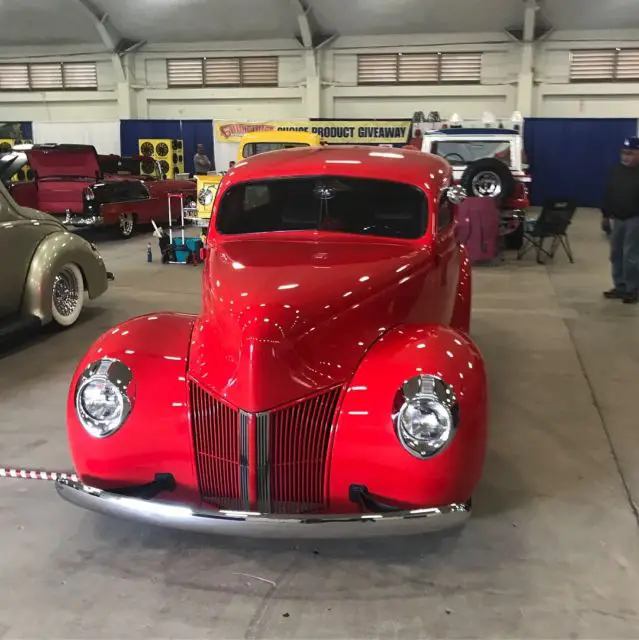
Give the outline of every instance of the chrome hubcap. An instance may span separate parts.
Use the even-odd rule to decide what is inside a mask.
[[[124,235],[130,235],[132,232],[134,223],[132,214],[127,214],[120,217],[120,229]]]
[[[73,314],[78,304],[79,296],[78,284],[73,273],[64,268],[60,273],[55,276],[53,288],[53,303],[57,312],[61,315],[67,317]]]
[[[475,176],[472,181],[472,189],[474,194],[480,197],[498,197],[502,191],[502,186],[501,181],[498,175],[491,171],[482,171]]]

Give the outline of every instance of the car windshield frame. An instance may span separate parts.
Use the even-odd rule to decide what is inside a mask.
[[[336,233],[365,237],[412,241],[422,238],[428,233],[430,208],[427,191],[412,183],[375,177],[350,176],[334,174],[314,175],[278,176],[235,183],[224,191],[217,206],[214,228],[219,235],[225,237],[237,236],[248,237],[260,234],[315,233]],[[294,203],[300,199],[293,194],[276,194],[275,202],[271,202],[271,194],[269,190],[268,201],[258,202],[247,207],[247,189],[253,187],[265,189],[272,185],[280,186],[284,183],[294,183],[292,190],[303,188],[302,182],[313,182],[312,192],[302,193],[302,197],[308,197],[310,202],[316,200],[317,211],[304,207],[295,207]],[[402,213],[391,206],[381,216],[357,210],[357,204],[364,193],[378,206],[391,202],[395,204],[398,200],[392,197],[392,191],[403,190],[406,195],[403,208],[407,210],[413,205],[412,213]],[[263,224],[244,229],[238,228],[240,216],[247,222],[253,222],[250,211],[264,216]],[[242,207],[234,212],[227,212],[227,208],[235,194],[242,198]],[[291,209],[295,211],[289,219],[295,221],[286,223],[283,209]],[[339,197],[340,186],[344,202],[330,206],[331,201]],[[373,193],[369,188],[375,185],[385,189],[387,193],[381,192]],[[280,222],[270,227],[268,221],[276,218]],[[364,224],[375,221],[379,224]],[[300,216],[305,220],[298,223]],[[409,202],[412,196],[415,202]],[[336,193],[329,193],[334,188]],[[356,200],[349,205],[349,200]]]

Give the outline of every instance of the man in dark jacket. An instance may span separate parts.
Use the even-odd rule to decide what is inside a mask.
[[[605,219],[611,220],[612,229],[610,234],[612,277],[614,288],[603,293],[607,299],[619,299],[628,304],[636,304],[639,300],[639,138],[631,137],[624,142],[621,154],[621,163],[615,167],[611,173],[607,187],[602,212]]]

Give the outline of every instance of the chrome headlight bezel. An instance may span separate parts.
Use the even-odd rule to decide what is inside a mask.
[[[415,457],[423,460],[431,458],[443,452],[451,443],[456,433],[459,422],[459,407],[457,398],[453,387],[437,376],[421,374],[406,381],[398,392],[392,417],[398,439],[405,449]],[[417,407],[423,410],[426,406],[437,417],[439,426],[443,426],[445,432],[438,438],[418,438],[405,427],[404,420],[409,410]]]
[[[84,428],[92,437],[100,439],[110,436],[119,430],[126,421],[132,411],[134,403],[134,396],[132,386],[133,374],[127,365],[117,359],[105,358],[91,363],[80,377],[76,385],[74,401],[77,417]],[[84,394],[95,382],[109,385],[110,390],[116,394],[118,403],[118,411],[115,417],[107,419],[101,419],[91,415],[84,403]]]
[[[206,206],[210,206],[214,199],[214,192],[210,187],[206,186],[199,190],[198,197],[198,201],[200,205]]]

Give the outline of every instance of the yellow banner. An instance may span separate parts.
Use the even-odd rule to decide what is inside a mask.
[[[407,144],[411,128],[411,120],[298,120],[291,121],[240,122],[236,121],[215,121],[215,130],[217,142],[239,142],[244,135],[251,132],[268,131],[299,131],[319,134],[324,142],[331,144]]]

